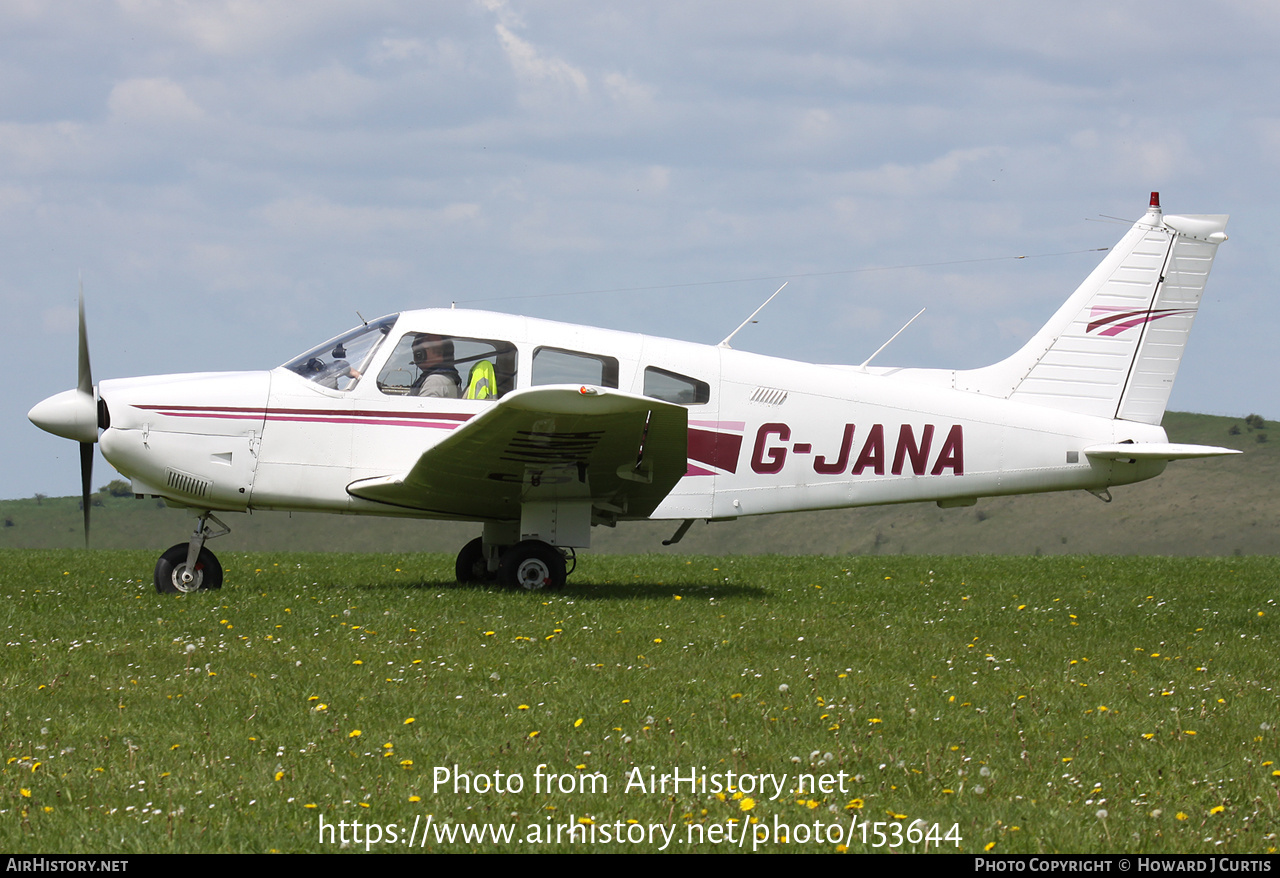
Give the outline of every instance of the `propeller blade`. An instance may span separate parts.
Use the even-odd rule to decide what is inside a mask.
[[[83,284],[82,279],[80,283],[79,308],[79,335],[78,384],[77,389],[80,393],[93,397],[94,391],[90,365],[86,326]]]
[[[80,447],[80,453],[82,492],[83,520],[85,543],[87,549],[89,545],[91,497],[91,488],[94,448],[94,443],[81,442]]]

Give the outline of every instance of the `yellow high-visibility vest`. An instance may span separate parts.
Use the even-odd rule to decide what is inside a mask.
[[[496,398],[497,392],[495,371],[492,363],[487,360],[480,360],[471,368],[468,379],[468,387],[465,395],[466,399],[491,399]]]

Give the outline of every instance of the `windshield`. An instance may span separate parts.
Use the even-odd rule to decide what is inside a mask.
[[[354,388],[364,373],[383,339],[388,335],[398,316],[394,314],[356,328],[341,336],[316,347],[285,363],[284,367],[313,382],[332,389],[345,391]]]

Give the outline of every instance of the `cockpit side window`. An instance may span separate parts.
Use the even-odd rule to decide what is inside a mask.
[[[582,384],[618,388],[618,363],[617,358],[548,347],[540,347],[534,350],[532,368],[532,385],[565,384]]]
[[[398,315],[390,315],[372,323],[366,324],[306,352],[284,364],[285,368],[311,381],[334,390],[347,391],[355,387],[363,375],[385,337],[390,333]]]
[[[644,371],[644,381],[643,392],[645,396],[682,405],[706,404],[710,399],[710,389],[708,383],[686,376],[655,367],[646,367]]]
[[[465,338],[427,333],[408,333],[401,337],[377,380],[378,390],[388,395],[495,400],[515,388],[517,356],[515,346],[504,341]]]

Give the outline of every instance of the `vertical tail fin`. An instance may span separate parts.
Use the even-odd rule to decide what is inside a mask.
[[[1218,245],[1225,240],[1226,215],[1163,216],[1157,193],[1152,193],[1150,208],[1051,319],[1023,348],[999,364],[956,373],[956,387],[1083,414],[1160,424]]]

